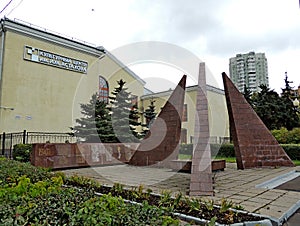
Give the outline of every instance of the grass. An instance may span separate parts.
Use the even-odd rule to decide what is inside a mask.
[[[234,157],[221,157],[217,156],[219,157],[212,157],[212,159],[217,159],[215,160],[222,159],[226,160],[226,162],[230,163],[234,163],[236,162],[236,158]],[[178,159],[183,160],[190,160],[192,156],[191,155],[179,154]],[[300,166],[300,160],[292,160],[293,162],[296,166]]]
[[[231,163],[236,163],[236,158],[234,157],[221,157],[217,156],[219,157],[214,157],[214,159],[218,160],[219,159],[226,160],[226,162]]]
[[[191,160],[192,155],[191,157],[191,155],[183,154],[179,154],[178,157],[178,159],[183,160]]]
[[[296,166],[300,166],[300,160],[292,160]]]

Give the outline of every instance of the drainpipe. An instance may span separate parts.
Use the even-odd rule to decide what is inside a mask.
[[[3,73],[3,63],[4,51],[5,33],[4,24],[4,20],[1,20],[0,36],[0,54],[0,107],[2,103],[2,93]],[[0,108],[0,128],[3,128],[1,120],[2,118],[2,112],[3,112]],[[5,131],[0,131],[0,132],[4,132]]]

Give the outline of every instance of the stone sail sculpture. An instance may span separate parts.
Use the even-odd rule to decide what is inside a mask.
[[[177,159],[178,154],[179,150],[181,130],[181,123],[183,111],[185,93],[186,83],[186,75],[184,75],[180,81],[157,117],[151,126],[149,131],[133,155],[129,162],[130,165],[141,166],[147,166],[156,164],[160,166],[168,166],[170,161]]]
[[[237,169],[243,169],[261,167],[294,166],[294,164],[286,153],[250,105],[224,72],[222,74],[228,111],[230,123],[230,129],[235,151],[237,164]]]

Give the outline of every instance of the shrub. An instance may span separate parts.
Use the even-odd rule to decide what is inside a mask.
[[[49,172],[49,169],[42,168],[33,166],[29,163],[22,163],[18,161],[5,159],[1,159],[0,162],[0,187],[5,185],[8,184],[12,184],[17,183],[18,179],[19,178],[24,175],[27,175],[33,183],[51,178],[54,174],[54,173]]]
[[[285,151],[288,156],[293,160],[300,160],[300,144],[281,144],[282,147]],[[219,157],[235,157],[234,145],[232,144],[224,144],[220,146],[220,150],[218,152],[216,156]]]
[[[211,156],[217,156],[221,148],[221,144],[210,144],[211,154]]]
[[[50,172],[46,171],[42,168],[35,167],[29,164],[7,159],[0,159],[0,225],[69,225],[71,226],[84,225],[179,225],[179,220],[171,218],[171,209],[160,207],[152,206],[145,202],[141,205],[133,205],[126,202],[120,197],[114,197],[110,194],[97,197],[95,196],[93,187],[98,188],[99,184],[89,179],[86,180],[75,177],[75,181],[78,181],[85,186],[78,188],[62,187],[63,179],[60,173]],[[91,186],[86,188],[86,184]]]
[[[235,155],[234,148],[233,144],[210,144],[210,147],[212,156],[225,157],[234,157]],[[193,144],[181,144],[180,147],[179,154],[190,155],[194,154],[193,153]]]
[[[229,144],[221,144],[223,145],[217,144],[212,144],[210,145],[212,156],[221,157],[235,157],[234,145],[231,143],[227,143]],[[293,160],[300,160],[300,144],[281,144],[282,147],[290,158]],[[185,145],[181,145],[180,154],[183,154],[192,155],[193,149],[193,145],[191,144],[183,144]],[[296,131],[298,130],[294,130],[293,133]]]
[[[296,145],[298,144],[281,144],[281,145],[289,157],[293,160],[300,160],[300,144]]]
[[[293,144],[300,144],[300,128],[296,128],[292,129],[290,132],[289,130],[288,137],[288,142],[286,143]]]
[[[179,221],[168,216],[170,212],[164,208],[160,208],[155,206],[152,206],[145,202],[141,205],[136,205],[123,202],[125,201],[120,197],[114,197],[110,194],[106,195],[106,194],[99,197],[90,199],[84,203],[78,211],[75,216],[72,216],[72,220],[71,225],[113,225],[179,225]]]
[[[216,156],[221,157],[235,157],[234,145],[230,143],[226,144],[222,144],[220,147],[219,151],[218,151]]]
[[[293,129],[289,131],[285,128],[282,128],[278,130],[272,130],[271,132],[272,134],[276,139],[279,143],[284,144],[299,144],[300,142],[300,128],[293,128]]]
[[[190,155],[192,155],[193,151],[193,144],[181,144],[180,147],[179,154]]]
[[[30,144],[15,144],[13,150],[12,156],[13,154],[13,159],[22,162],[30,162],[30,156],[32,149],[32,145]]]

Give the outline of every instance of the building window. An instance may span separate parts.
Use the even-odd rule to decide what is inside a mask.
[[[183,109],[182,120],[183,122],[187,122],[188,120],[188,119],[187,104],[184,104]]]
[[[138,102],[138,96],[134,95],[131,94],[131,104],[132,106],[136,106],[137,108]]]
[[[190,142],[192,145],[194,141],[194,137],[192,136],[190,136]]]
[[[139,117],[137,117],[138,115],[137,116],[138,112],[138,96],[134,95],[131,95],[131,111],[135,112],[136,114],[135,113],[135,118],[130,118],[133,120],[137,122],[138,122]]]
[[[186,145],[187,141],[187,129],[183,128],[181,130],[181,138],[180,136],[181,143],[185,143]]]
[[[100,76],[99,77],[99,100],[103,101],[107,103],[108,103],[109,99],[108,96],[109,98],[109,88],[108,83],[104,77]]]

